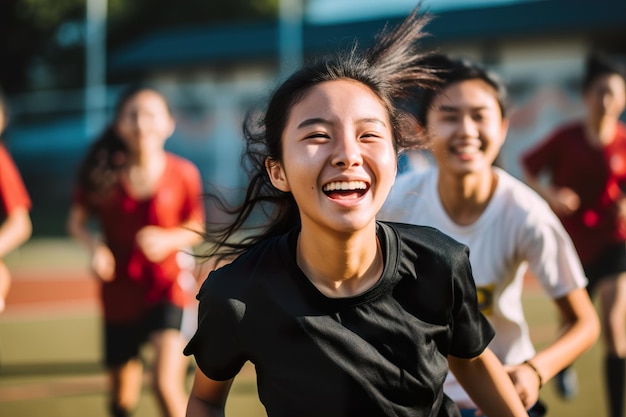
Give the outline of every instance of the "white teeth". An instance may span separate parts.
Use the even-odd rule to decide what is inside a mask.
[[[471,155],[476,154],[480,152],[480,149],[477,147],[469,145],[465,145],[467,146],[455,146],[451,148],[451,152],[454,154],[461,155]]]
[[[332,182],[328,184],[323,187],[323,191],[331,191],[340,190],[344,191],[353,190],[363,190],[367,188],[366,182],[360,181],[343,181],[341,182]]]
[[[459,143],[451,147],[454,153],[461,154],[472,154],[480,152],[481,146],[480,142],[475,142],[471,141],[473,142]]]

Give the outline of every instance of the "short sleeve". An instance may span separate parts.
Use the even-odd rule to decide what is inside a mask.
[[[538,201],[533,210],[529,215],[525,224],[530,226],[525,227],[522,237],[519,241],[519,248],[523,253],[523,257],[528,260],[530,270],[540,283],[548,295],[554,299],[559,298],[578,288],[583,288],[588,284],[579,258],[571,239],[556,216],[543,201]]]
[[[472,358],[481,354],[495,336],[492,326],[479,310],[474,280],[469,259],[469,249],[465,247],[452,256],[453,287],[454,295],[452,318],[452,334],[449,353],[454,356],[462,358]]]
[[[185,161],[186,163],[184,167],[184,175],[185,187],[187,191],[186,195],[185,208],[187,218],[199,221],[201,223],[205,221],[204,208],[202,197],[202,186],[201,177],[199,171],[195,165],[189,161]]]
[[[245,311],[245,305],[242,301],[221,296],[215,281],[219,280],[219,274],[213,271],[204,282],[197,297],[199,301],[198,324],[196,332],[184,350],[184,355],[193,355],[198,366],[207,377],[216,380],[227,380],[236,376],[247,359],[244,354],[239,331],[240,321]]]
[[[0,143],[0,212],[7,215],[17,208],[24,208],[29,211],[31,207],[31,201],[22,179],[17,168],[5,147]]]
[[[552,166],[554,158],[558,156],[562,148],[559,139],[560,135],[559,132],[555,132],[524,153],[522,155],[520,159],[522,164],[527,171],[536,176],[543,170]]]

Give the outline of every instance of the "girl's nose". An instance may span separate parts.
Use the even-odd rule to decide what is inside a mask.
[[[345,133],[335,139],[336,143],[332,160],[332,164],[337,166],[346,167],[357,166],[362,164],[362,158],[361,151],[358,140],[354,134]]]

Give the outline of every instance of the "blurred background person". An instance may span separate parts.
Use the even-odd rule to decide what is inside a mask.
[[[506,90],[499,78],[473,61],[440,55],[434,57],[428,65],[437,70],[443,82],[440,90],[426,90],[420,95],[417,118],[431,140],[431,150],[436,164],[428,170],[400,175],[379,215],[380,219],[435,227],[468,246],[481,310],[495,328],[495,336],[489,346],[507,369],[521,399],[529,410],[529,416],[544,416],[547,410],[539,400],[539,389],[562,369],[593,345],[599,335],[599,321],[585,288],[586,279],[572,242],[558,219],[541,198],[524,184],[493,164],[507,136]],[[558,337],[537,352],[531,340],[522,302],[525,273],[529,269],[537,277],[546,293],[566,319]],[[464,416],[475,416],[476,406],[451,373],[444,387],[446,394],[456,402]]]
[[[619,119],[626,107],[626,72],[624,67],[606,55],[594,54],[587,58],[581,93],[587,114],[583,119],[566,123],[521,156],[525,181],[541,194],[560,218],[573,240],[589,280],[588,290],[591,295],[597,294],[600,302],[600,312],[605,344],[605,375],[611,417],[623,417],[625,385],[626,335],[626,197],[626,126]],[[565,395],[569,394],[567,381],[571,378],[572,368],[560,375],[562,389]]]
[[[31,207],[31,201],[18,170],[2,141],[1,135],[8,123],[8,109],[6,100],[0,91],[0,313],[4,310],[7,296],[9,291],[11,280],[9,271],[3,260],[5,256],[28,240],[32,232],[32,226],[29,212]]]
[[[187,160],[165,151],[164,145],[175,129],[175,122],[164,95],[149,87],[136,87],[123,94],[117,106],[113,121],[90,149],[79,170],[77,184],[68,220],[68,233],[91,250],[91,269],[101,281],[101,299],[104,311],[105,363],[111,378],[111,416],[129,416],[137,404],[142,387],[143,370],[139,355],[141,346],[148,342],[155,352],[152,367],[153,386],[163,417],[180,417],[184,416],[187,398],[184,383],[188,362],[181,352],[186,341],[181,332],[184,309],[193,299],[187,286],[195,285],[189,270],[187,251],[201,240],[204,218],[201,181],[197,167]],[[97,222],[103,238],[90,229],[88,220],[93,217]]]

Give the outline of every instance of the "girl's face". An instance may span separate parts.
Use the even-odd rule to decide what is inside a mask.
[[[497,156],[506,136],[508,124],[502,117],[501,109],[497,100],[495,90],[487,83],[479,79],[474,79],[454,83],[443,89],[434,100],[432,108],[427,113],[427,130],[432,139],[432,151],[438,165],[442,171],[447,170],[455,174],[464,175],[489,169]]]
[[[292,193],[299,207],[303,227],[321,228],[342,233],[356,231],[372,224],[394,181],[396,170],[396,157],[389,118],[385,108],[377,96],[367,86],[352,80],[334,80],[318,84],[307,91],[302,100],[292,106],[282,137],[283,161],[267,164],[269,176],[274,186],[283,191]]]
[[[174,130],[175,124],[164,98],[157,92],[150,90],[143,90],[131,97],[121,108],[116,121],[116,128],[117,132],[128,148],[131,154],[149,154],[155,151],[162,151],[166,140],[171,136]]]
[[[626,87],[624,78],[616,74],[608,74],[597,77],[584,92],[583,98],[591,119],[597,121],[606,118],[617,120],[626,107]]]

